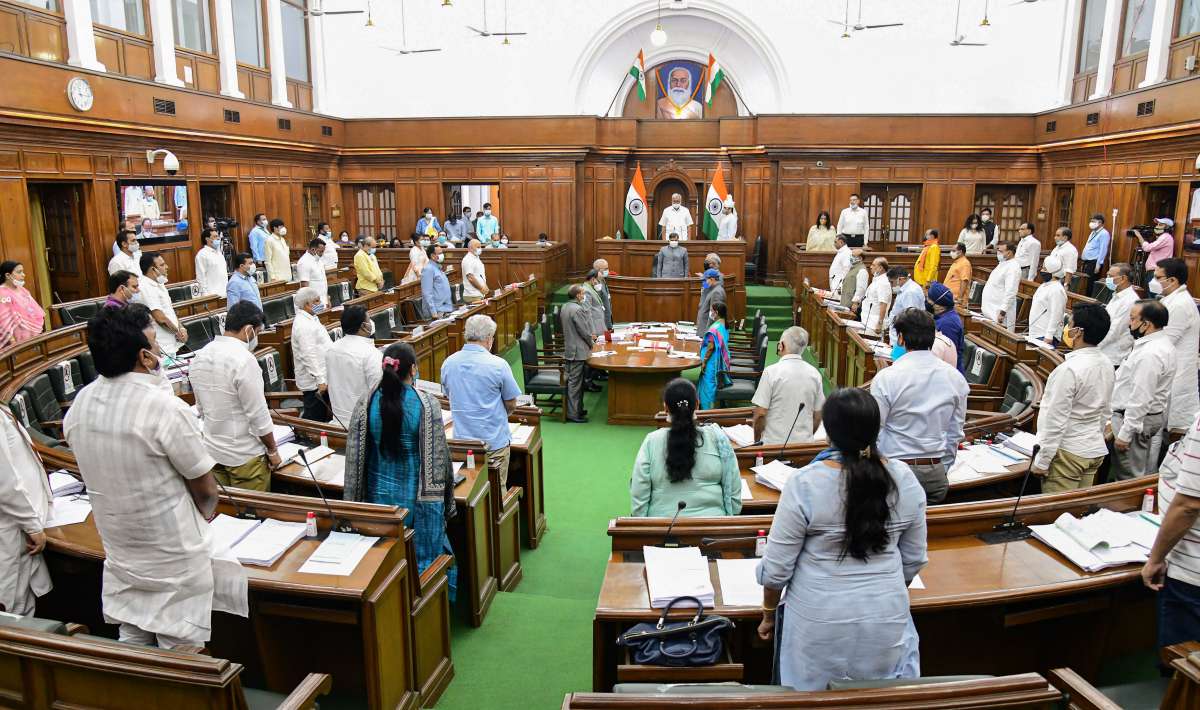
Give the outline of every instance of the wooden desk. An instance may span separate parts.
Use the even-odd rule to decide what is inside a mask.
[[[693,276],[681,279],[642,277],[634,277],[610,274],[606,282],[611,294],[614,322],[681,321],[693,322],[696,318],[701,297],[702,286],[699,278]],[[725,286],[729,311],[728,320],[732,322],[743,317],[746,311],[745,292],[740,275],[725,272]]]
[[[628,343],[601,343],[593,346],[593,351],[617,351],[616,355],[600,356],[593,355],[588,361],[588,366],[608,372],[608,424],[653,425],[655,414],[662,409],[662,392],[666,384],[684,370],[700,366],[700,360],[669,357],[666,350],[644,351],[631,350],[637,341]],[[700,352],[700,342],[678,340],[672,332],[668,337],[648,338],[644,335],[638,338],[670,343],[672,349],[694,353]]]
[[[801,244],[792,244],[787,247],[784,253],[784,260],[788,283],[797,291],[807,277],[812,287],[829,290],[829,267],[833,260],[836,252],[808,252]],[[889,267],[904,266],[913,271],[920,251],[908,252],[883,251],[869,249],[863,252],[863,264],[870,264],[875,257],[883,257],[887,259]],[[883,246],[882,242],[876,246]]]
[[[651,277],[654,257],[667,242],[663,240],[596,239],[595,244],[596,259],[607,259],[612,275]],[[688,274],[702,273],[704,260],[707,254],[715,253],[720,257],[722,273],[739,275],[739,282],[744,283],[746,256],[748,246],[746,240],[715,240],[694,239],[680,242],[680,246],[688,250]]]

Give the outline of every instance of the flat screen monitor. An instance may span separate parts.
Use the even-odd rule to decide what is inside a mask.
[[[186,183],[179,181],[123,181],[118,183],[117,194],[120,222],[122,227],[133,230],[137,234],[140,243],[156,243],[187,240],[189,212]]]

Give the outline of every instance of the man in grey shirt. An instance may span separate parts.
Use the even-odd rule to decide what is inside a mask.
[[[592,318],[587,308],[583,303],[585,291],[583,286],[576,284],[570,287],[568,293],[569,300],[560,311],[561,327],[564,337],[564,356],[567,378],[567,391],[564,405],[567,421],[577,423],[586,423],[587,419],[583,414],[584,376],[587,362],[592,350]]]
[[[704,286],[699,305],[696,321],[697,334],[702,336],[707,330],[710,324],[709,319],[709,314],[712,304],[718,302],[727,303],[726,293],[721,282],[721,273],[716,269],[710,268],[703,273]]]
[[[598,271],[594,268],[587,273],[585,283],[583,284],[584,296],[583,302],[590,318],[593,339],[606,331],[604,300],[600,292],[600,277]],[[601,387],[595,383],[597,371],[588,366],[585,371],[585,390],[593,392],[601,391]]]
[[[654,276],[660,278],[687,278],[687,272],[688,256],[686,248],[679,245],[679,234],[673,233],[668,236],[668,245],[661,248],[657,255],[658,261]]]

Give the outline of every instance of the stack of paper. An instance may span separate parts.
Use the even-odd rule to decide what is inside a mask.
[[[668,352],[668,357],[672,358],[687,359],[699,359],[699,354],[671,349]]]
[[[871,345],[875,357],[888,360],[892,359],[893,346],[878,342]]]
[[[375,537],[366,537],[352,533],[344,533],[333,531],[318,547],[298,571],[302,573],[321,574],[340,576],[348,576],[353,573],[358,564],[379,538]]]
[[[666,341],[660,341],[645,339],[637,340],[636,347],[646,350],[652,350],[657,349],[666,350],[670,350],[670,343]]]
[[[527,445],[531,439],[534,430],[531,426],[514,423],[510,423],[510,434],[512,443],[518,445]]]
[[[72,495],[83,492],[85,487],[83,482],[77,478],[62,470],[49,473],[49,484],[54,498]]]
[[[241,563],[259,566],[271,566],[297,542],[306,534],[306,524],[302,522],[286,522],[269,519],[257,526],[232,547],[232,551]]]
[[[295,433],[293,427],[282,425],[273,425],[273,433],[277,447],[295,440]]]
[[[1016,430],[1009,435],[1003,438],[1002,442],[1003,446],[1016,451],[1027,457],[1031,457],[1033,448],[1037,441],[1037,437],[1031,433],[1019,430]]]
[[[949,483],[960,483],[978,479],[984,476],[969,464],[964,457],[958,456],[951,467],[947,472],[947,478]]]
[[[304,450],[305,456],[310,465],[324,458],[334,454],[333,449],[325,446],[318,446],[307,449],[295,443],[288,443],[277,447],[282,461],[282,466],[294,461],[302,466],[304,461],[300,459],[300,451]]]
[[[618,351],[610,350],[600,350],[592,353],[592,356],[599,357],[606,357],[616,355]]]
[[[73,496],[56,498],[52,500],[45,528],[51,528],[80,523],[84,522],[92,511],[92,507],[86,494],[78,494]]]
[[[1020,461],[1011,457],[1002,455],[989,445],[981,444],[966,446],[957,452],[955,463],[962,462],[981,474],[996,474],[1008,472],[1011,465]]]
[[[778,460],[774,460],[761,466],[754,466],[751,470],[755,472],[755,480],[760,484],[779,491],[783,490],[788,480],[800,470]]]
[[[237,518],[224,514],[219,514],[209,524],[209,532],[213,550],[218,553],[236,545],[263,522],[259,520]]]
[[[310,466],[314,476],[319,482],[343,488],[345,481],[345,456],[337,453],[324,457],[314,463],[310,457]]]
[[[1035,538],[1054,548],[1083,570],[1093,572],[1110,567],[1145,562],[1158,528],[1150,521],[1138,515],[1122,515],[1106,509],[1102,509],[1091,515],[1080,519],[1064,512],[1053,524],[1030,526]]]
[[[683,334],[676,336],[678,340],[685,341],[700,342],[704,339],[700,336],[692,334]]]
[[[757,581],[757,569],[760,559],[751,557],[739,559],[718,559],[716,563],[721,590],[723,604],[729,606],[761,607],[763,600],[763,588]]]
[[[643,548],[648,589],[652,608],[662,608],[676,598],[683,596],[697,597],[704,606],[713,606],[715,594],[710,578],[708,562],[696,547],[664,548],[647,546]]]
[[[1025,340],[1026,342],[1042,349],[1051,350],[1055,349],[1053,345],[1037,338],[1026,336]]]
[[[860,321],[848,320],[843,320],[843,325],[850,329],[857,330],[866,330],[866,325]]]
[[[750,425],[742,424],[737,425],[722,427],[724,432],[735,447],[742,447],[751,445],[755,440],[754,429]]]

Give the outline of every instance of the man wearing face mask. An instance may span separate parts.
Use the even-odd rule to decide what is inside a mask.
[[[985,284],[982,296],[981,311],[983,315],[1010,330],[1014,329],[1016,318],[1016,298],[1021,278],[1021,264],[1014,259],[1015,248],[1011,242],[1001,242],[997,247],[997,267],[993,268]]]
[[[890,267],[887,274],[892,290],[892,305],[887,317],[886,322],[889,329],[889,342],[895,344],[897,335],[894,325],[896,318],[909,308],[913,308],[924,311],[926,301],[924,292],[920,285],[910,278],[908,269],[902,266]]]
[[[1066,274],[1073,274],[1077,271],[1079,252],[1071,241],[1073,231],[1066,227],[1059,227],[1055,232],[1054,239],[1055,245],[1050,254],[1060,259],[1063,270]]]
[[[1018,227],[1018,233],[1021,238],[1017,244],[1015,260],[1021,265],[1023,279],[1034,279],[1037,275],[1042,245],[1040,240],[1035,234],[1035,228],[1032,222],[1022,222]]]
[[[567,390],[564,406],[566,421],[576,423],[584,423],[588,421],[584,414],[584,381],[586,364],[592,350],[591,322],[583,301],[585,296],[583,287],[577,284],[570,286],[568,293],[568,301],[562,308],[559,315],[564,336],[564,359],[566,364]]]
[[[422,272],[428,262],[428,258],[426,254],[426,249],[430,243],[429,237],[415,233],[411,237],[411,246],[409,250],[409,265],[400,283],[404,284],[420,280]]]
[[[1052,255],[1047,257],[1042,265],[1042,271],[1039,275],[1040,284],[1034,294],[1030,308],[1028,336],[1053,344],[1062,332],[1062,324],[1067,298],[1066,291],[1061,282],[1063,276],[1062,265],[1058,258]]]
[[[953,296],[956,303],[966,306],[969,302],[969,291],[973,273],[973,267],[966,255],[965,245],[958,243],[950,251],[951,264],[947,271],[944,284]]]
[[[467,226],[470,222],[463,219],[456,213],[452,213],[443,226],[448,239],[456,246],[460,246],[468,240],[468,233]]]
[[[227,311],[223,333],[198,351],[189,368],[189,378],[195,398],[196,409],[203,423],[203,440],[208,453],[218,463],[212,472],[222,485],[261,491],[270,491],[271,471],[281,463],[273,432],[273,423],[265,398],[262,372],[253,353],[266,322],[262,311],[250,301],[241,301]]]
[[[1200,345],[1200,318],[1192,298],[1186,287],[1188,276],[1186,263],[1182,259],[1168,258],[1158,262],[1155,269],[1155,277],[1162,286],[1164,296],[1160,302],[1169,310],[1169,323],[1164,329],[1167,338],[1176,350],[1176,366],[1167,421],[1167,429],[1178,430],[1191,426],[1197,412],[1200,408],[1200,397],[1197,392],[1197,350]]]
[[[141,252],[136,236],[131,230],[123,229],[118,233],[115,243],[119,251],[109,260],[107,270],[110,275],[122,270],[140,273],[139,267]]]
[[[1141,250],[1146,252],[1145,267],[1145,280],[1149,280],[1154,274],[1158,263],[1162,260],[1173,257],[1175,245],[1173,231],[1174,221],[1169,218],[1155,218],[1153,230],[1155,237],[1150,241],[1140,238],[1140,234],[1130,231],[1139,237]]]
[[[1132,286],[1132,267],[1126,263],[1115,263],[1110,266],[1104,283],[1112,293],[1105,307],[1110,317],[1110,330],[1098,347],[1107,356],[1114,368],[1119,366],[1135,344],[1130,332],[1130,315],[1133,304],[1139,299],[1136,290]]]
[[[1089,223],[1090,232],[1081,256],[1082,261],[1081,272],[1088,275],[1088,293],[1091,294],[1093,286],[1099,273],[1103,270],[1104,263],[1108,256],[1111,235],[1105,227],[1105,221],[1104,216],[1098,213],[1091,216]]]
[[[469,303],[473,303],[485,298],[488,292],[485,267],[480,257],[482,248],[481,243],[478,239],[473,239],[468,242],[468,254],[462,258],[461,267],[463,275],[463,300]]]
[[[363,240],[354,259],[354,266],[357,277],[356,288],[359,295],[378,292],[382,287],[384,283],[383,275],[375,255],[376,241],[374,237],[368,237]]]
[[[463,223],[464,233],[464,242],[475,235],[475,225],[472,216],[472,212],[470,206],[464,206],[461,215],[461,222]]]
[[[980,215],[981,225],[985,234],[985,243],[989,246],[995,247],[996,237],[996,225],[993,220],[992,215],[992,209],[985,207],[980,210]]]
[[[1127,330],[1136,343],[1116,372],[1111,404],[1112,410],[1111,429],[1114,453],[1110,461],[1115,479],[1122,480],[1155,473],[1158,469],[1158,454],[1152,442],[1165,425],[1176,366],[1176,350],[1164,331],[1169,322],[1169,311],[1161,302],[1151,299],[1137,301],[1131,309]]]
[[[606,281],[609,274],[609,264],[604,258],[594,260],[593,269],[597,272],[598,276],[596,289],[600,296],[603,304],[605,329],[612,330],[613,325],[612,314],[611,295],[607,287]]]
[[[870,269],[871,278],[864,295],[862,303],[860,316],[866,332],[873,335],[877,335],[882,332],[885,318],[892,300],[892,289],[887,277],[888,263],[884,257],[876,257],[872,262]]]
[[[319,222],[317,229],[317,237],[325,243],[325,248],[322,254],[322,260],[326,269],[336,269],[338,265],[337,249],[337,245],[332,236],[332,231],[329,224],[325,222]]]
[[[258,308],[262,308],[261,298],[257,281],[254,277],[257,267],[251,254],[243,252],[235,256],[236,267],[227,284],[227,305],[230,309],[237,303],[244,300],[255,304]]]
[[[869,230],[867,211],[860,206],[860,196],[856,193],[851,193],[848,206],[841,211],[837,225],[837,234],[844,235],[846,244],[852,248],[861,248],[865,246],[865,236]]]
[[[270,235],[268,228],[268,221],[265,214],[260,213],[255,215],[254,220],[255,225],[251,230],[248,236],[250,250],[255,260],[261,262],[265,260],[266,256],[266,243]]]
[[[856,314],[861,314],[861,305],[865,297],[869,283],[869,274],[862,261],[862,249],[855,248],[851,250],[848,269],[839,286],[839,297],[841,306],[850,310]]]
[[[326,422],[331,418],[331,410],[327,397],[326,352],[332,343],[329,333],[318,317],[323,308],[318,291],[311,287],[302,287],[293,297],[296,315],[293,322],[291,341],[292,355],[296,386],[303,393],[303,409],[300,417],[311,421]]]
[[[481,241],[489,241],[492,235],[498,233],[500,230],[498,219],[492,214],[492,203],[484,203],[482,215],[477,218],[475,222],[475,233],[477,238]]]
[[[690,210],[682,205],[682,197],[678,192],[671,195],[671,205],[664,209],[658,223],[661,228],[661,233],[669,236],[674,233],[680,241],[685,241],[689,238],[691,229],[694,223]]]
[[[127,271],[119,271],[108,277],[108,295],[103,308],[125,308],[139,291],[139,280],[137,274]]]
[[[711,323],[709,319],[712,304],[718,302],[727,303],[726,292],[721,281],[721,274],[716,268],[709,268],[702,276],[703,282],[702,293],[698,310],[696,324],[696,333],[701,335],[707,332]]]
[[[308,248],[298,261],[296,267],[297,277],[301,287],[311,286],[319,291],[322,295],[322,304],[328,306],[328,285],[323,256],[326,245],[320,238],[314,238],[308,243]]]
[[[143,276],[139,281],[139,290],[134,298],[134,302],[141,303],[149,309],[156,326],[157,342],[162,351],[171,356],[175,356],[180,346],[188,340],[188,333],[179,323],[166,285],[168,281],[166,263],[162,256],[155,253],[143,254],[140,265]]]
[[[269,281],[277,281],[290,282],[292,275],[290,257],[290,247],[286,239],[287,229],[282,219],[275,218],[269,224],[271,233],[266,241],[264,249],[265,254],[264,259]]]
[[[444,272],[444,257],[442,245],[433,244],[428,247],[426,251],[428,262],[421,275],[421,284],[422,300],[430,318],[440,318],[454,310],[449,282]]]
[[[328,394],[335,420],[345,427],[349,426],[354,407],[363,396],[372,391],[380,381],[382,373],[382,354],[373,341],[374,325],[364,306],[351,306],[344,309],[341,315],[340,323],[343,335],[326,350],[326,369],[328,384]]]
[[[686,278],[688,270],[688,257],[687,250],[679,244],[679,236],[676,232],[668,235],[668,244],[660,249],[657,255],[657,261],[654,276],[660,278]]]
[[[835,294],[839,293],[841,284],[849,270],[851,265],[852,249],[847,245],[845,236],[840,234],[834,238],[835,253],[828,270],[828,276],[829,290]]]
[[[197,253],[195,260],[195,267],[196,279],[204,295],[217,295],[225,299],[227,279],[226,264],[221,249],[221,234],[214,229],[205,228],[202,232],[202,238],[204,245]]]

